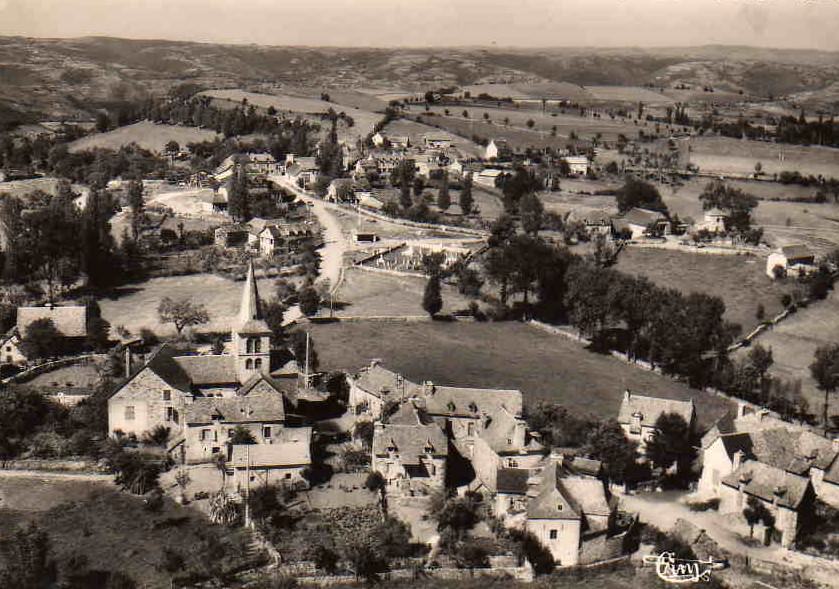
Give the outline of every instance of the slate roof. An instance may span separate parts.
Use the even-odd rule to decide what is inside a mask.
[[[655,222],[664,220],[665,216],[660,212],[636,207],[630,210],[624,214],[623,219],[627,222],[631,224],[646,227]]]
[[[259,295],[252,260],[248,265],[245,283],[242,294],[239,313],[236,322],[233,327],[236,333],[247,335],[263,335],[272,333],[263,317]]]
[[[281,438],[270,444],[233,445],[232,454],[230,464],[235,468],[244,468],[249,464],[254,468],[287,467],[307,465],[311,464],[311,437],[312,431],[310,427],[302,427],[298,428],[288,428],[281,430]]]
[[[419,457],[426,454],[425,449],[426,445],[429,441],[433,450],[432,456],[448,456],[448,441],[443,431],[436,424],[420,425],[382,424],[377,427],[374,433],[373,444],[373,453],[377,456],[387,456],[389,452],[387,448],[394,447],[396,453],[403,464],[419,464]]]
[[[792,245],[780,247],[781,252],[788,261],[795,261],[799,260],[804,261],[814,261],[815,255],[806,245],[800,244]]]
[[[753,446],[751,436],[747,433],[735,433],[733,434],[725,434],[721,436],[723,446],[729,458],[733,458],[738,451],[743,452],[746,457],[753,457]]]
[[[602,462],[598,460],[581,457],[570,456],[565,458],[563,462],[563,468],[567,471],[573,474],[585,475],[592,477],[597,477],[601,473],[602,467]]]
[[[722,484],[738,490],[740,483],[746,484],[743,491],[771,503],[776,497],[779,505],[797,510],[811,485],[808,478],[803,477],[788,473],[781,469],[756,461],[749,461],[742,463],[740,467],[730,474],[722,479]]]
[[[795,472],[806,472],[806,467],[812,466],[827,471],[838,457],[831,441],[808,431],[795,431],[782,427],[753,431],[750,435],[754,447],[753,452],[757,459],[772,466]]]
[[[238,377],[233,356],[227,355],[198,355],[194,356],[177,356],[172,359],[181,369],[194,386],[221,385],[228,385],[238,383]]]
[[[590,477],[564,476],[556,461],[552,461],[544,470],[539,494],[529,502],[527,512],[528,519],[579,519],[587,515],[608,516],[611,512],[611,507],[602,481]]]
[[[530,472],[528,469],[514,468],[503,468],[497,470],[496,487],[497,493],[518,494],[525,495],[528,489],[528,481],[530,477]]]
[[[248,395],[256,386],[263,382],[267,384],[280,395],[284,394],[282,387],[272,378],[261,373],[256,373],[247,380],[236,392],[237,396],[243,397]]]
[[[171,346],[164,344],[149,358],[144,367],[152,371],[169,385],[178,390],[185,392],[191,392],[191,378],[184,370],[174,359],[179,352]]]
[[[404,392],[406,398],[421,394],[422,386],[412,382],[397,373],[375,363],[361,369],[353,378],[355,385],[367,392],[381,399],[398,398],[402,396],[402,387],[404,382]]]
[[[86,306],[51,306],[29,307],[24,306],[17,309],[17,327],[20,333],[25,335],[27,327],[34,321],[46,318],[51,319],[56,329],[66,337],[86,337]]]
[[[284,405],[282,397],[275,398],[263,396],[252,397],[216,398],[218,397],[197,398],[185,408],[185,420],[187,424],[205,424],[212,423],[217,416],[222,423],[243,423],[282,422],[285,417]]]
[[[512,416],[521,416],[523,404],[521,391],[512,389],[488,389],[442,386],[432,385],[430,390],[425,396],[425,407],[429,414],[434,415],[469,417],[484,414],[494,416],[504,407]]]
[[[633,415],[637,413],[641,413],[641,426],[652,427],[660,415],[664,413],[677,413],[683,417],[686,423],[690,424],[695,412],[692,400],[684,401],[636,394],[626,391],[620,407],[618,418],[619,423],[630,423]]]
[[[533,439],[529,445],[525,440],[524,445],[517,444],[516,440],[522,437],[516,435],[517,429],[522,428],[526,429],[526,425],[522,419],[514,416],[502,406],[492,415],[479,434],[492,450],[500,454],[519,453],[527,451],[540,451],[544,448]]]

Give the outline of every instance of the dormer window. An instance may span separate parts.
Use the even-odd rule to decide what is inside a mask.
[[[639,412],[632,413],[630,424],[630,433],[635,434],[641,434],[641,423],[643,419],[643,415]]]
[[[424,453],[427,454],[433,454],[434,450],[434,449],[433,445],[429,442],[427,442],[424,447]]]
[[[454,412],[456,408],[455,404],[451,401],[449,401],[447,405],[447,408],[449,412]]]
[[[474,401],[470,402],[468,409],[469,407],[470,412],[475,413],[477,413],[478,409],[478,408],[475,402]]]

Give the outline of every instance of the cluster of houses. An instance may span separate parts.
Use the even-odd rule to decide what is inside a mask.
[[[304,245],[315,242],[319,235],[317,228],[314,224],[308,221],[287,219],[265,219],[256,217],[244,223],[233,223],[216,228],[214,235],[215,245],[224,248],[236,248],[243,247],[255,252],[264,257],[293,254],[299,251]]]
[[[620,517],[619,506],[600,477],[601,465],[598,461],[547,451],[535,432],[529,432],[523,414],[522,391],[441,386],[429,382],[415,383],[375,362],[349,376],[349,409],[359,420],[373,420],[372,469],[382,475],[387,493],[398,495],[422,495],[448,486],[480,492],[488,498],[495,516],[507,526],[529,530],[543,543],[561,567],[583,564],[620,555],[627,530],[626,517]],[[449,468],[453,464],[460,464],[464,458],[475,473],[471,475],[463,467]]]
[[[311,464],[311,427],[291,427],[289,416],[297,404],[296,391],[297,371],[286,366],[272,366],[271,332],[263,316],[252,264],[246,276],[239,313],[232,327],[231,353],[200,355],[185,355],[169,345],[163,345],[112,394],[108,401],[108,428],[112,435],[139,439],[159,426],[168,428],[170,433],[167,450],[189,464],[216,460],[219,455],[224,457],[228,471],[240,487],[246,484],[275,483],[292,488],[306,486],[303,470]],[[236,432],[243,429],[249,432],[253,443],[234,443]]]

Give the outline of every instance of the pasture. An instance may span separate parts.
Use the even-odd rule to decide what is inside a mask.
[[[160,153],[164,151],[166,143],[173,140],[179,143],[180,147],[184,147],[189,143],[195,143],[212,140],[220,136],[215,131],[204,129],[176,125],[160,124],[149,121],[143,121],[102,133],[98,133],[81,138],[69,144],[69,152],[76,152],[94,149],[107,149],[116,150],[131,143],[135,143],[142,148],[151,151]]]
[[[690,138],[691,150],[690,161],[702,171],[721,174],[748,175],[753,173],[755,164],[760,161],[764,173],[769,175],[783,171],[797,171],[805,175],[822,175],[826,177],[839,177],[839,149],[826,147],[790,145],[755,141],[746,141],[732,138],[707,136]]]
[[[820,415],[823,400],[823,393],[817,389],[816,384],[810,375],[809,366],[813,360],[816,348],[822,345],[839,343],[839,290],[833,290],[826,300],[817,302],[799,310],[771,330],[763,333],[755,341],[763,346],[772,348],[774,363],[770,371],[773,375],[787,379],[802,379],[802,391],[810,404],[810,411]],[[834,404],[833,414],[839,412]]]
[[[585,89],[592,98],[599,101],[614,102],[626,102],[636,104],[639,102],[652,105],[669,105],[674,104],[674,100],[664,94],[652,89],[634,86],[604,86],[585,86]]]
[[[484,154],[484,148],[470,140],[455,134],[424,124],[408,119],[401,118],[391,121],[383,130],[384,135],[399,136],[409,136],[412,145],[419,146],[424,145],[423,140],[426,135],[442,136],[451,140],[454,148],[461,154],[467,158],[480,157]]]
[[[426,314],[422,307],[422,299],[427,279],[415,276],[403,276],[393,275],[355,268],[345,270],[344,280],[335,296],[336,302],[341,302],[341,308],[335,311],[336,316],[401,316],[410,315],[421,316]],[[443,308],[442,313],[446,314],[467,308],[469,301],[458,293],[454,287],[444,284],[442,288]],[[327,316],[330,311],[326,307],[320,313]]]
[[[618,259],[617,269],[630,274],[645,276],[660,287],[674,288],[686,294],[697,292],[720,297],[726,305],[725,319],[741,325],[745,334],[758,324],[756,313],[758,304],[763,304],[768,318],[783,310],[780,299],[783,294],[790,291],[791,287],[770,279],[765,273],[765,258],[742,255],[719,255],[635,247],[630,246],[622,251]]]
[[[157,310],[161,300],[166,296],[176,300],[184,298],[190,299],[194,303],[204,305],[209,315],[210,322],[195,329],[201,332],[225,332],[229,330],[235,317],[239,310],[243,283],[234,281],[211,274],[196,274],[194,275],[154,278],[143,283],[122,287],[114,294],[99,301],[103,316],[113,327],[122,326],[135,335],[144,327],[149,328],[161,335],[172,335],[176,332],[172,324],[161,324]],[[257,279],[261,298],[271,298],[273,294],[273,279]]]
[[[305,327],[311,332],[323,368],[327,370],[345,369],[353,372],[378,357],[388,367],[417,382],[429,380],[437,384],[497,388],[518,388],[524,393],[526,404],[541,400],[560,403],[577,412],[594,414],[602,418],[616,417],[624,389],[678,399],[694,398],[701,423],[709,425],[727,409],[726,401],[654,373],[636,368],[608,355],[595,354],[584,349],[580,344],[522,323],[436,322],[399,323],[367,321],[363,322],[320,324]]]

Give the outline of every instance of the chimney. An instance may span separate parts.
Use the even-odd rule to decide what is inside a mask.
[[[629,389],[627,388],[624,393],[624,401],[628,402],[631,396],[631,393]]]
[[[131,353],[130,348],[126,345],[124,352],[125,374],[125,378],[130,378],[131,372]]]
[[[737,413],[736,417],[739,418],[746,416],[748,412],[748,404],[740,400],[737,404]]]
[[[737,450],[734,454],[732,458],[732,468],[736,471],[740,466],[742,462],[745,453],[741,450]]]

